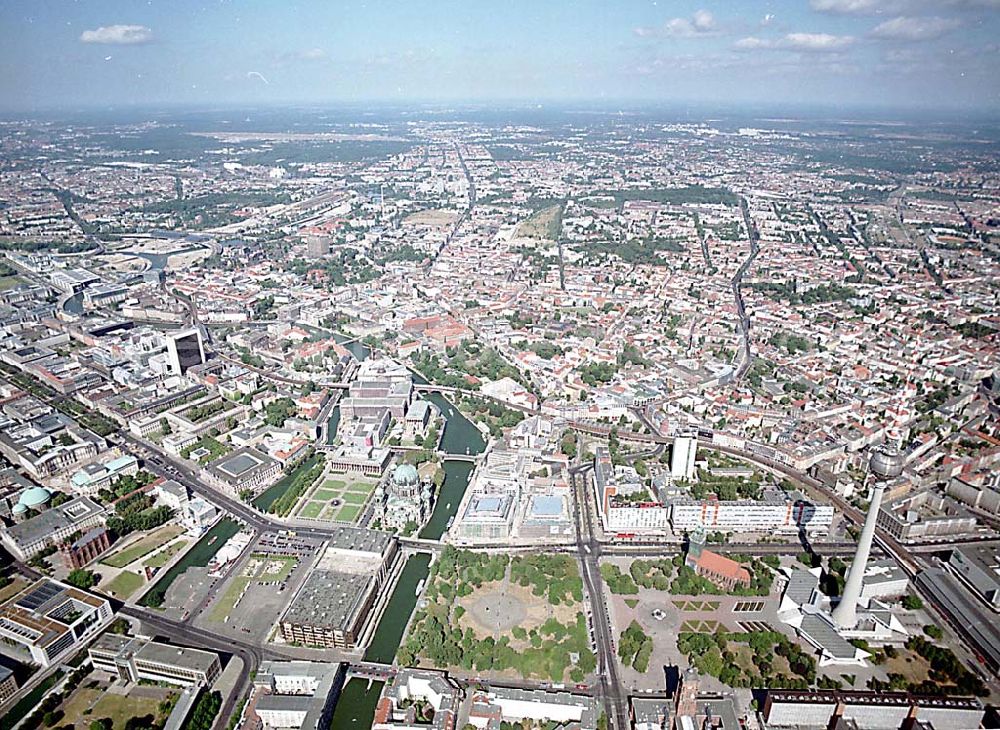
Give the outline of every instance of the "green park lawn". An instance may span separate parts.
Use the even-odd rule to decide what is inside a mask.
[[[318,519],[323,510],[325,505],[323,503],[315,501],[310,501],[301,509],[299,515],[305,518]]]
[[[107,591],[117,598],[122,599],[126,599],[136,592],[144,583],[142,576],[131,571],[121,571],[107,586]]]
[[[144,565],[151,567],[162,567],[168,563],[172,558],[187,546],[188,541],[184,540],[179,540],[144,561]]]
[[[158,715],[158,701],[147,697],[104,693],[97,703],[88,717],[96,718],[111,718],[114,728],[124,727],[131,718],[144,716],[148,714]],[[85,724],[77,727],[89,727],[89,721]]]
[[[720,604],[718,601],[698,600],[676,600],[672,602],[682,611],[713,611],[718,610]]]
[[[232,611],[240,595],[249,583],[251,579],[245,576],[236,576],[230,583],[222,597],[218,600],[212,610],[211,615],[211,620],[222,622]]]
[[[12,578],[10,583],[0,590],[0,603],[6,602],[8,598],[12,597],[27,585],[27,581],[16,575],[12,577]]]
[[[714,633],[720,629],[720,622],[713,620],[687,620],[682,623],[681,630],[683,632]],[[721,630],[726,631],[725,626]]]
[[[183,529],[177,525],[167,525],[160,528],[123,549],[102,560],[101,562],[112,567],[122,568],[165,544],[181,533]]]
[[[356,521],[366,501],[375,488],[377,483],[367,480],[327,479],[310,494],[304,498],[305,502],[299,509],[297,515],[303,518],[349,522]],[[331,504],[339,499],[340,504]]]
[[[361,511],[361,507],[358,505],[345,504],[338,512],[335,518],[337,521],[348,522],[352,522],[357,519]]]
[[[22,282],[22,281],[18,276],[5,276],[0,278],[0,292],[10,290]]]
[[[376,485],[374,482],[362,481],[357,482],[353,482],[348,486],[346,491],[350,492],[368,494],[374,491]]]
[[[67,719],[80,718],[91,717],[90,708],[96,704],[102,697],[104,693],[102,689],[96,688],[78,687],[66,701],[62,704],[61,709]],[[89,728],[89,720],[86,724],[82,724],[76,727]],[[93,719],[97,719],[96,715]]]

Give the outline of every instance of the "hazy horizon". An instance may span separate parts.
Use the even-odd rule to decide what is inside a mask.
[[[598,119],[647,120],[651,123],[767,123],[893,126],[904,126],[918,124],[1000,127],[1000,116],[992,109],[960,109],[944,107],[926,107],[804,104],[791,102],[760,105],[746,103],[694,102],[681,100],[587,99],[536,100],[516,99],[435,101],[426,99],[396,100],[369,99],[320,102],[280,101],[207,105],[188,102],[131,104],[58,105],[26,109],[0,109],[0,121],[7,123],[21,121],[109,124],[128,124],[154,121],[195,123],[213,119],[256,126],[265,119],[287,118],[288,126],[308,125],[307,116],[317,123],[338,124],[362,123],[368,118],[382,122],[440,118],[488,121],[486,117],[509,116],[512,123],[528,124],[533,117]]]

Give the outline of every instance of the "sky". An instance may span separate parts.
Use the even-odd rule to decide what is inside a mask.
[[[652,0],[309,0],[4,0],[0,5],[0,110],[26,112],[63,108],[178,105],[203,107],[360,102],[465,102],[710,104],[785,107],[804,105],[994,112],[1000,110],[1000,0],[728,0],[724,2]]]

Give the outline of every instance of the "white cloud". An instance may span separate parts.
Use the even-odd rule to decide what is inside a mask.
[[[810,4],[813,9],[820,12],[835,14],[872,15],[893,12],[899,12],[911,3],[906,0],[811,0]]]
[[[740,39],[733,46],[738,50],[750,51],[757,50],[782,50],[806,52],[829,52],[840,51],[853,44],[856,40],[851,36],[841,36],[822,33],[811,33],[799,32],[789,34],[777,39],[768,39],[752,36]]]
[[[763,39],[758,37],[751,36],[740,39],[735,42],[734,47],[739,50],[749,50],[768,49],[774,47],[775,41]]]
[[[702,37],[715,34],[718,30],[716,21],[712,13],[701,8],[693,14],[690,18],[680,17],[673,18],[667,21],[660,27],[638,27],[633,30],[634,34],[640,37],[651,37],[660,36],[674,38],[687,38]]]
[[[794,50],[823,52],[840,50],[854,43],[854,38],[850,36],[841,36],[824,33],[799,33],[788,33],[782,40],[783,46]]]
[[[149,27],[141,25],[116,24],[109,26],[103,26],[93,30],[85,30],[81,35],[79,40],[84,43],[93,44],[131,45],[147,43],[153,39],[153,33]]]
[[[874,28],[869,34],[873,37],[886,40],[905,41],[923,41],[938,38],[959,27],[961,23],[957,19],[937,17],[910,17],[900,16],[883,22]]]
[[[700,32],[708,32],[715,29],[715,20],[712,13],[704,9],[700,9],[693,14],[692,23],[695,29]]]
[[[298,55],[301,60],[310,61],[314,61],[323,60],[327,58],[326,50],[316,47],[301,51]]]

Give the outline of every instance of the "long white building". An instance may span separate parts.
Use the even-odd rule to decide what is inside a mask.
[[[766,495],[762,500],[743,500],[721,501],[714,499],[695,500],[691,499],[679,499],[670,504],[671,525],[675,531],[691,530],[700,526],[709,531],[736,532],[780,531],[797,531],[802,528],[809,532],[825,532],[831,526],[834,514],[833,506],[828,504],[814,504],[797,495],[789,494],[784,496]]]
[[[637,481],[638,477],[624,474],[628,469],[613,466],[608,450],[600,446],[596,451],[594,463],[594,490],[604,530],[620,533],[664,533],[672,529],[675,534],[701,527],[710,532],[796,532],[802,529],[811,533],[822,533],[829,530],[834,516],[833,506],[828,504],[814,504],[798,493],[772,489],[764,493],[759,500],[735,500],[721,501],[715,498],[695,499],[688,496],[660,497],[666,501],[639,501],[634,498],[637,489],[646,490]],[[685,464],[694,458],[695,448],[694,444],[684,455]]]

